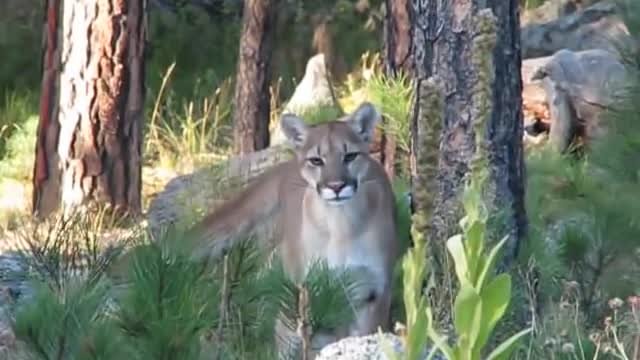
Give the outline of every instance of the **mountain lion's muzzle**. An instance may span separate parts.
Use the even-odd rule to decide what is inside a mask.
[[[339,204],[350,199],[354,196],[357,191],[357,181],[349,179],[345,181],[332,181],[317,185],[317,191],[320,196],[330,204]]]

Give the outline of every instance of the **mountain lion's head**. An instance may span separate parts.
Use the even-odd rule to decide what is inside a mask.
[[[367,172],[371,159],[369,153],[369,144],[373,138],[375,126],[381,117],[372,104],[365,102],[345,118],[313,126],[309,126],[298,116],[291,114],[282,115],[281,127],[284,134],[294,147],[301,174],[308,184],[316,189],[318,195],[333,206],[343,204],[356,195],[360,184]]]

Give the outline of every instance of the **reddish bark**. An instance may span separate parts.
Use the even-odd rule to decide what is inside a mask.
[[[244,154],[257,151],[266,148],[269,144],[270,94],[269,88],[271,79],[271,59],[275,29],[277,8],[277,0],[247,0],[244,7],[243,26],[240,45],[235,95],[234,128],[234,135],[235,153]]]
[[[46,216],[61,206],[68,208],[94,201],[110,204],[116,209],[134,214],[140,213],[141,163],[141,125],[144,97],[144,52],[145,32],[143,0],[94,0],[90,1],[48,0],[46,45],[44,58],[41,109],[34,172],[33,212],[39,216]],[[63,24],[58,21],[58,13],[62,14]]]

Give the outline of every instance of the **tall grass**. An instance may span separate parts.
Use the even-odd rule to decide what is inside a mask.
[[[188,100],[180,100],[171,87],[170,80],[174,68],[172,64],[167,70],[155,101],[146,133],[146,158],[158,160],[159,165],[172,168],[198,165],[212,153],[223,154],[227,152],[230,146],[230,138],[233,92],[233,82],[229,79],[222,82],[218,87],[207,92],[200,97]],[[197,88],[194,93],[202,92]]]

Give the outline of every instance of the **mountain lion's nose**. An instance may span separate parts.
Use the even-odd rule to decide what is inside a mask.
[[[338,193],[346,186],[345,182],[341,181],[336,181],[334,182],[328,182],[326,186],[332,190],[336,193]]]

